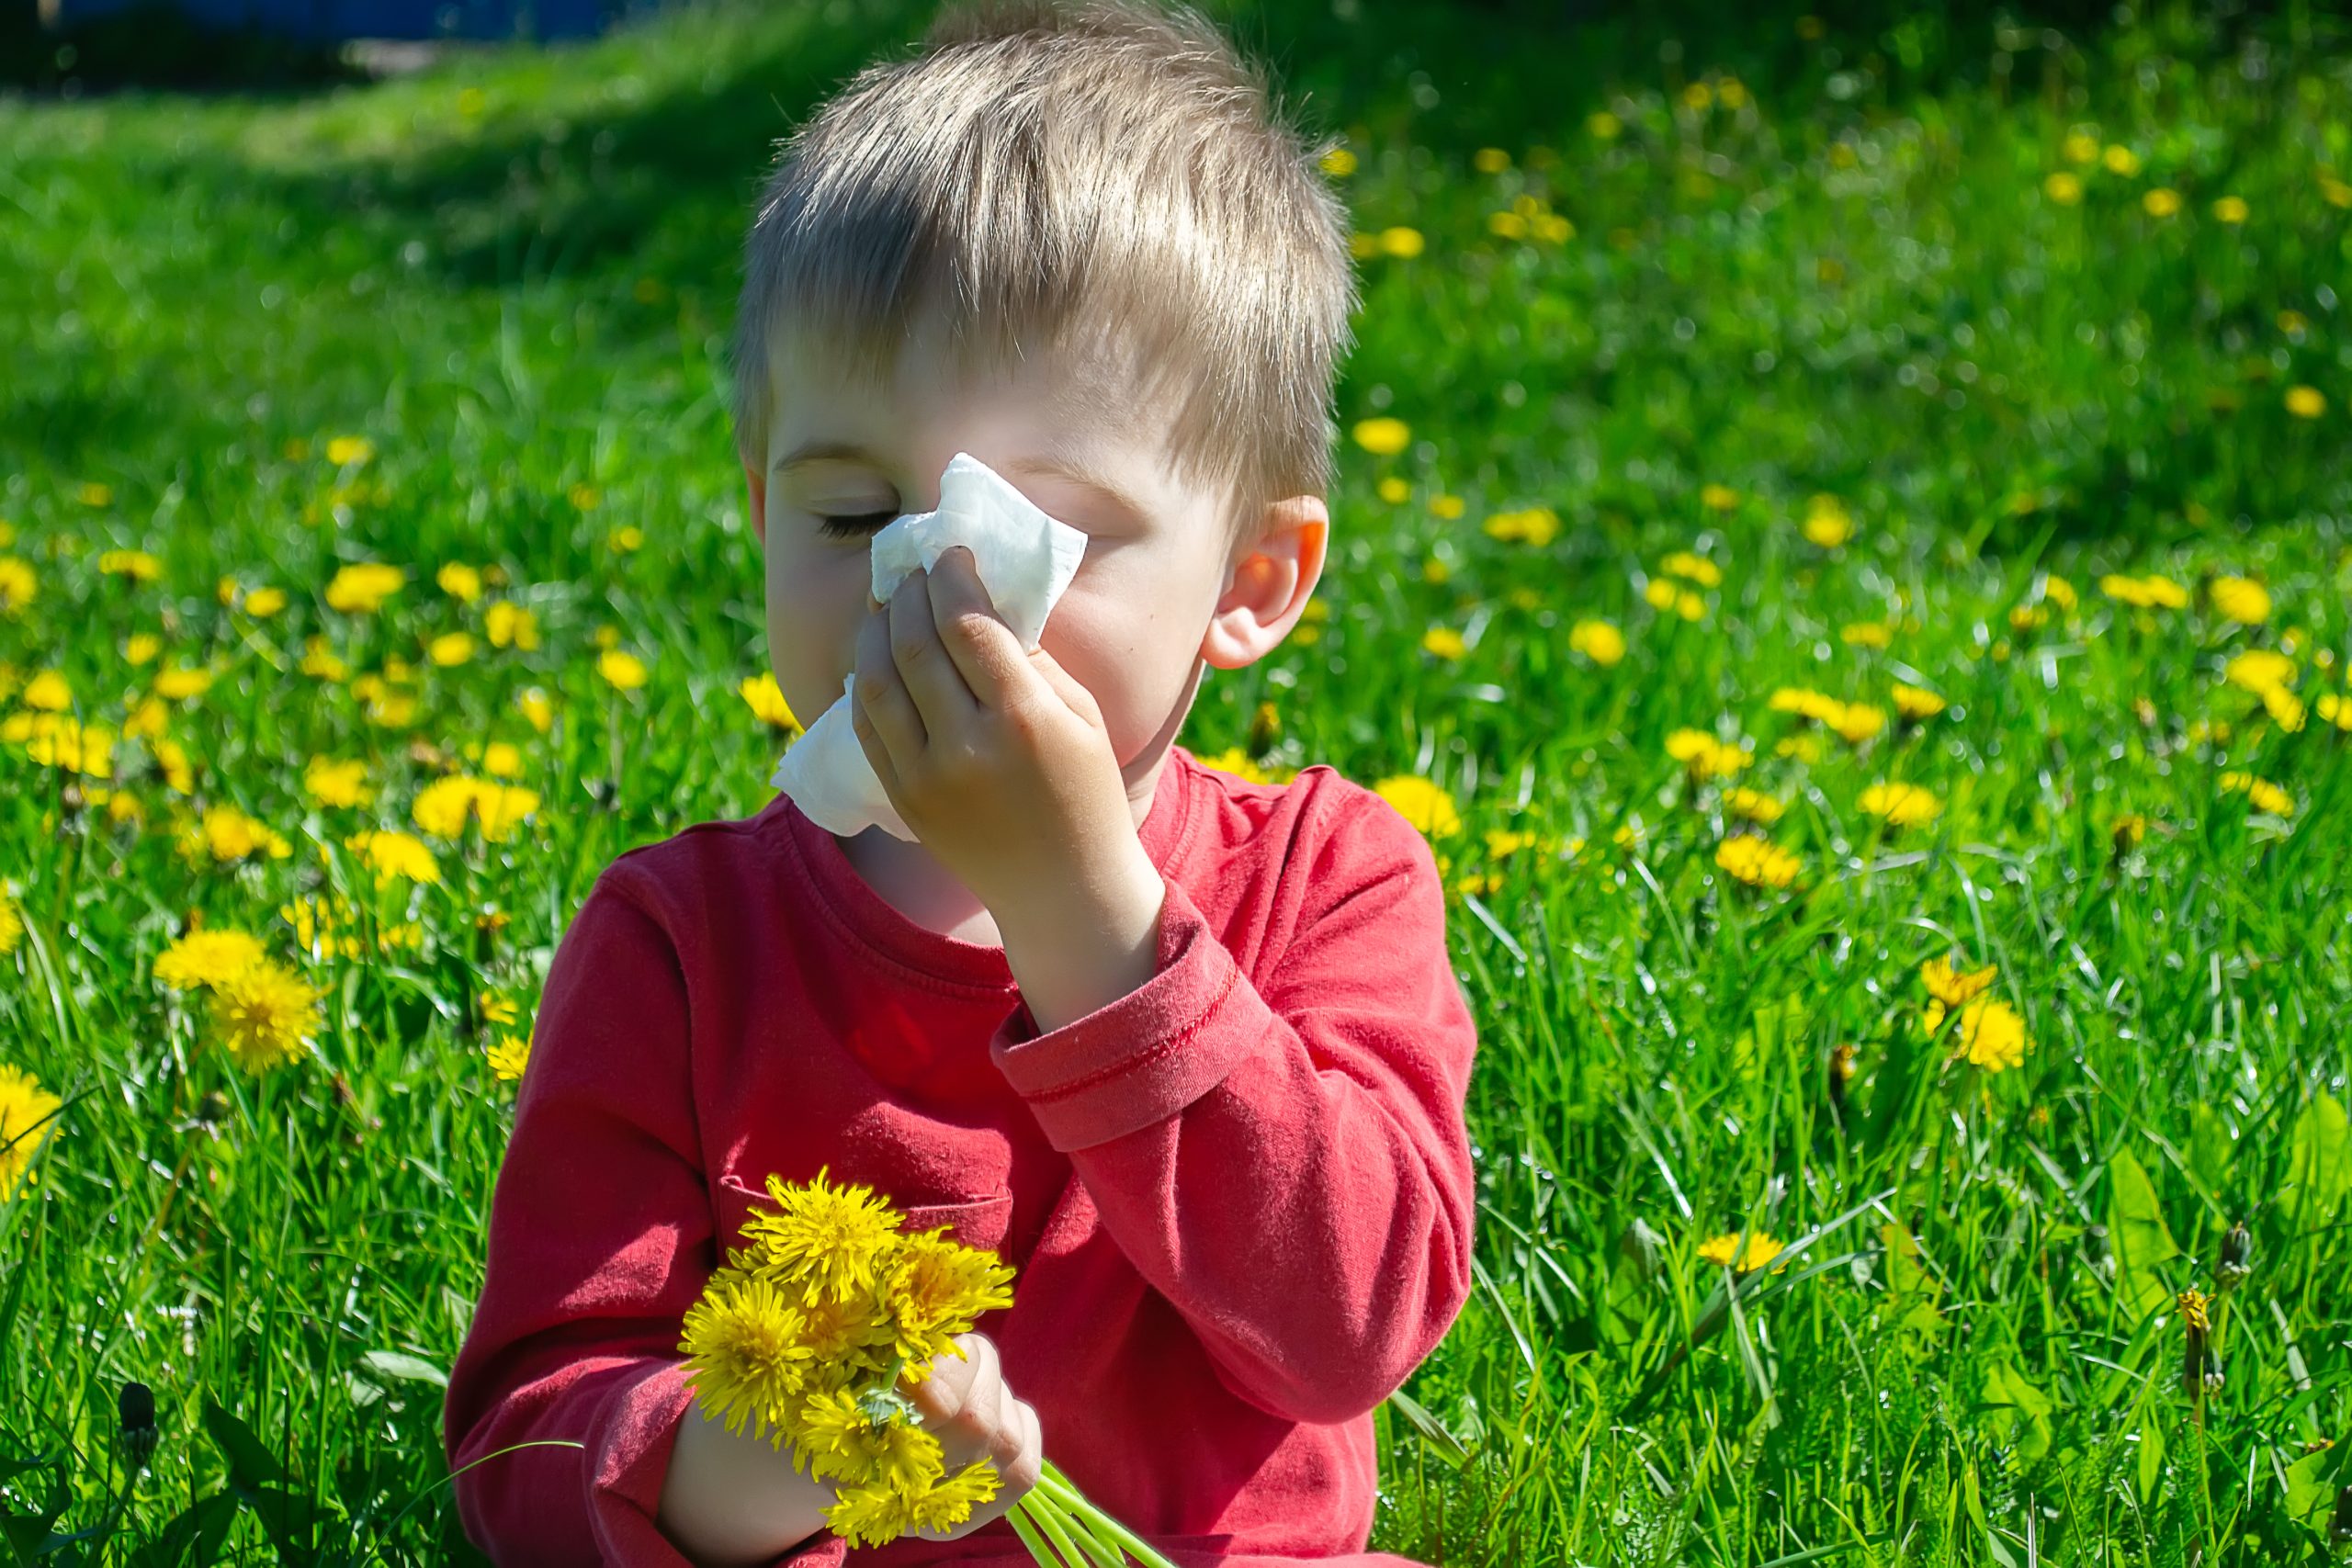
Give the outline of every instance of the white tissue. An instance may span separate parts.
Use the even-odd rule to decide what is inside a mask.
[[[997,614],[1017,636],[1024,651],[1035,650],[1044,624],[1079,568],[1089,538],[1084,532],[1054,519],[980,460],[959,451],[944,470],[937,511],[901,515],[875,535],[871,544],[873,597],[887,604],[905,575],[918,568],[927,574],[943,552],[955,545],[966,546]],[[852,836],[876,823],[902,840],[916,838],[891,804],[852,726],[850,709],[854,673],[844,681],[843,693],[789,746],[770,782],[815,823],[836,835]]]

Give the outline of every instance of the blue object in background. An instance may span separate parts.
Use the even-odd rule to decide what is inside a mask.
[[[519,37],[543,39],[584,37],[600,32],[627,7],[611,0],[170,0],[171,6],[205,26],[224,29],[256,30],[319,42],[354,38],[491,39]],[[44,0],[41,9],[45,23],[68,26],[131,8],[140,0]]]

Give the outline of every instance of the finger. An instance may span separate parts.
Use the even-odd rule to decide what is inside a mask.
[[[1026,655],[1027,662],[1044,682],[1064,704],[1095,728],[1102,728],[1101,712],[1092,694],[1063,667],[1042,645]]]
[[[910,571],[894,591],[888,612],[891,654],[901,679],[922,717],[927,733],[949,728],[979,706],[943,640],[933,615],[928,574]]]
[[[956,546],[942,553],[928,578],[933,617],[944,645],[978,705],[1000,708],[1018,687],[1023,652],[1018,637],[997,612],[967,547]]]
[[[855,730],[862,716],[896,768],[919,757],[927,739],[921,716],[902,685],[888,647],[889,631],[886,616],[878,613],[867,616],[859,632],[856,670],[852,682],[852,722]]]

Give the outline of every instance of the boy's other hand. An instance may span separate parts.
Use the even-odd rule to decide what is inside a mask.
[[[1001,1485],[992,1501],[976,1506],[965,1523],[949,1531],[913,1529],[907,1534],[927,1540],[950,1540],[970,1533],[1007,1513],[1038,1481],[1043,1461],[1039,1419],[1032,1406],[1014,1397],[1002,1377],[997,1349],[987,1336],[966,1332],[953,1342],[966,1352],[961,1359],[951,1353],[933,1358],[929,1377],[905,1391],[921,1414],[922,1426],[940,1440],[949,1476],[984,1456],[994,1462]]]
[[[930,572],[908,572],[885,605],[873,604],[858,637],[852,726],[892,803],[923,845],[990,909],[1001,932],[1030,931],[1037,940],[1103,928],[1139,928],[1157,919],[1161,883],[1137,836],[1118,760],[1095,698],[1042,649],[1027,652],[995,610],[966,548],[944,551]]]

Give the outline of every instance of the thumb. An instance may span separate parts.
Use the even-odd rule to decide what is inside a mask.
[[[1090,691],[1056,660],[1042,645],[1027,654],[1031,666],[1069,708],[1091,725],[1100,728],[1102,721],[1101,711]]]

